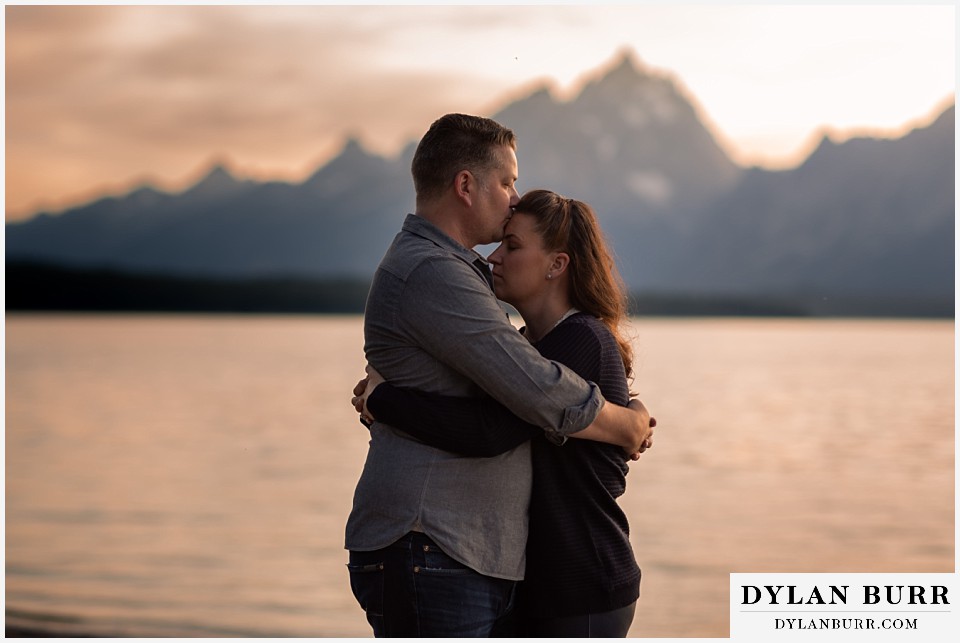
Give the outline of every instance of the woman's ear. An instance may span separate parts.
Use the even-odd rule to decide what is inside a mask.
[[[558,276],[564,272],[569,264],[570,259],[568,254],[564,252],[558,252],[555,256],[550,266],[550,271],[556,276]]]

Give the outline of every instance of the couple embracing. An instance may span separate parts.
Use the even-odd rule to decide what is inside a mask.
[[[351,587],[377,637],[626,636],[634,615],[641,575],[630,544],[628,522],[616,499],[624,493],[627,463],[651,446],[654,421],[628,388],[633,352],[620,327],[626,316],[626,296],[591,207],[542,189],[520,196],[514,132],[489,119],[450,113],[434,122],[419,144],[412,165],[417,204],[377,268],[365,310],[365,348],[369,376],[356,385],[352,402],[371,432],[369,450],[346,527]],[[497,300],[513,305],[523,318],[524,328],[517,332]],[[486,261],[472,247],[499,241],[500,245]]]

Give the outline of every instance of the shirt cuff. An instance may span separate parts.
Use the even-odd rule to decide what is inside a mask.
[[[545,437],[554,444],[563,445],[571,434],[581,431],[594,422],[605,402],[598,386],[592,382],[588,382],[591,390],[588,398],[582,405],[569,407],[564,412],[564,416],[560,427],[556,430],[545,428]]]

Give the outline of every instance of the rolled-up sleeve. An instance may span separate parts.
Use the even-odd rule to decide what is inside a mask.
[[[482,277],[472,266],[455,257],[438,257],[421,263],[407,278],[401,298],[399,321],[405,332],[425,350],[472,381],[522,419],[553,434],[568,435],[582,430],[594,421],[604,402],[598,386],[582,379],[561,364],[546,359],[511,325]]]

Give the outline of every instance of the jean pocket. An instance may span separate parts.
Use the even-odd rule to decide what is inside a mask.
[[[452,558],[435,545],[431,545],[424,549],[422,561],[423,564],[415,569],[415,573],[423,573],[435,575],[445,575],[449,576],[470,575],[478,573],[473,570],[462,563]]]
[[[384,601],[384,566],[382,561],[365,556],[365,552],[350,553],[350,561],[347,565],[350,578],[351,590],[362,609],[366,612],[368,619],[373,626],[372,618],[382,618]]]

